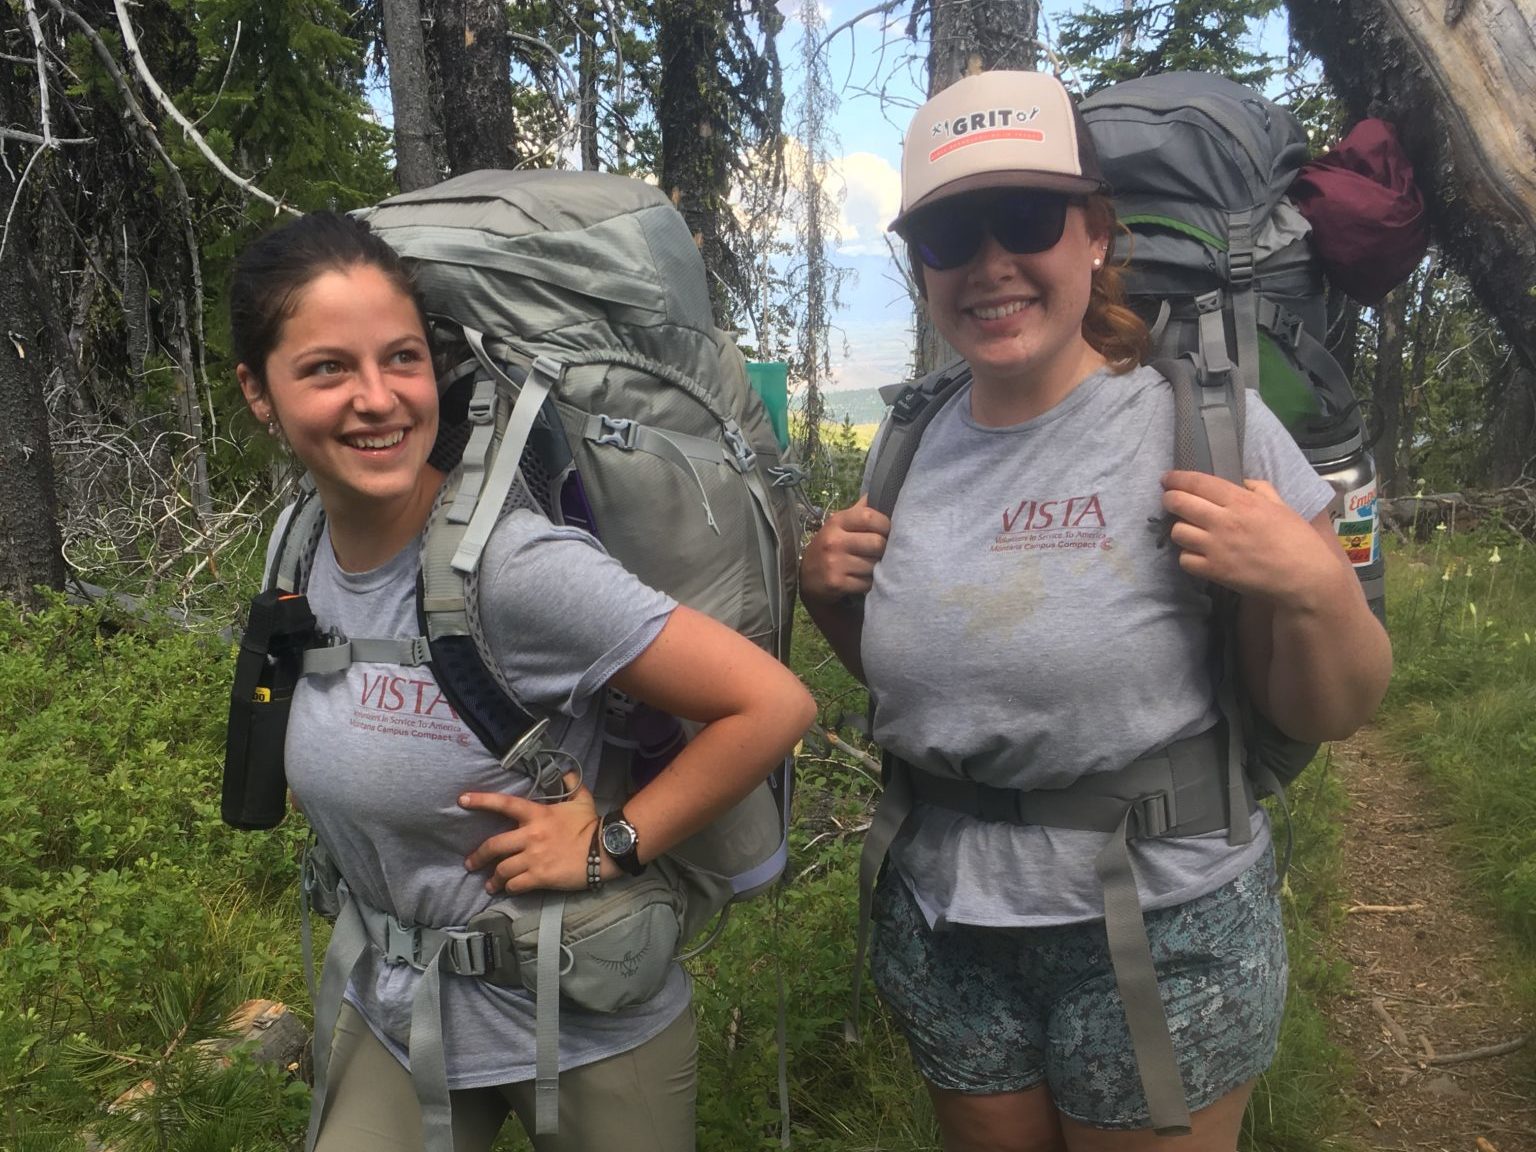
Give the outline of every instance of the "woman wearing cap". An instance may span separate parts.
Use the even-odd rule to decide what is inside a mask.
[[[896,222],[934,325],[968,363],[972,380],[946,400],[924,433],[890,519],[861,501],[831,516],[805,550],[801,594],[844,663],[872,689],[875,737],[896,762],[892,788],[915,794],[874,895],[873,975],[929,1086],[948,1152],[1167,1147],[1152,1129],[1190,1130],[1172,1146],[1231,1152],[1252,1085],[1275,1052],[1287,972],[1268,825],[1257,810],[1246,842],[1222,828],[1132,842],[1122,889],[1105,879],[1114,836],[1027,816],[1097,775],[1209,752],[1212,773],[1226,771],[1210,652],[1212,583],[1239,593],[1239,661],[1252,703],[1289,736],[1310,742],[1344,737],[1368,719],[1386,689],[1391,653],[1327,520],[1332,493],[1262,404],[1247,404],[1245,484],[1174,470],[1173,389],[1144,359],[1147,329],[1125,306],[1114,259],[1115,219],[1090,141],[1064,88],[1048,74],[997,72],[968,77],[930,100],[913,119],[903,155],[903,211]],[[1140,994],[1122,948],[1143,923],[1150,956]],[[1109,900],[1129,889],[1131,917]]]

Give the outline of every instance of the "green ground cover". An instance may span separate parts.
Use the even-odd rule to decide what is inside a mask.
[[[280,1072],[242,1063],[211,1075],[191,1051],[234,1004],[251,995],[282,999],[306,1013],[294,884],[304,828],[297,817],[273,833],[236,833],[217,819],[223,715],[233,656],[228,642],[60,603],[30,617],[0,603],[0,974],[0,1148],[72,1152],[93,1126],[125,1151],[286,1150],[301,1140],[308,1092]],[[852,960],[856,857],[875,786],[868,769],[840,750],[809,739],[799,759],[791,880],[777,896],[738,910],[719,945],[693,962],[701,1039],[700,1148],[730,1150],[776,1147],[779,1132],[775,1028],[781,980],[785,996],[795,1147],[816,1152],[936,1148],[932,1118],[901,1042],[866,989],[865,1042],[851,1047],[842,1038]],[[1513,536],[1486,525],[1474,534],[1437,533],[1390,556],[1390,612],[1399,668],[1378,728],[1425,767],[1457,824],[1457,848],[1525,958],[1519,976],[1536,1004],[1536,553]],[[1322,1011],[1349,978],[1325,946],[1336,900],[1338,783],[1326,752],[1293,796],[1298,845],[1284,894],[1294,979],[1280,1057],[1257,1091],[1244,1146],[1269,1150],[1328,1147],[1345,1127],[1342,1056],[1326,1041]],[[823,725],[863,710],[863,695],[802,620],[793,662],[823,704]],[[147,1079],[159,1089],[140,1109],[107,1117],[102,1104]]]

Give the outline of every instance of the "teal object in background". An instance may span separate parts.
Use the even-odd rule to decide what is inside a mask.
[[[789,443],[787,378],[788,366],[786,362],[777,361],[773,362],[747,362],[748,381],[764,402],[772,427],[781,450],[787,450]]]

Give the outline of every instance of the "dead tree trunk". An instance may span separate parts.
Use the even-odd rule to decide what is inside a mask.
[[[389,79],[393,112],[397,183],[402,191],[413,191],[438,182],[446,163],[442,133],[436,128],[422,23],[421,0],[383,0],[382,12],[389,62]]]
[[[435,56],[441,91],[448,166],[452,175],[488,168],[510,168],[516,165],[507,9],[502,0],[431,0],[430,11],[434,19],[431,43]]]
[[[1427,202],[1433,230],[1449,261],[1467,276],[1483,306],[1495,317],[1523,365],[1536,370],[1536,298],[1528,290],[1536,280],[1536,22],[1536,0],[1353,0],[1289,0],[1293,31],[1300,43],[1322,61],[1328,78],[1355,116],[1376,115],[1395,124]]]
[[[8,221],[0,222],[0,328],[0,597],[32,604],[36,585],[62,589],[66,575],[57,510],[55,476],[44,390],[52,348],[41,306],[42,280],[34,263],[33,238],[38,229],[36,198],[19,186],[17,177],[28,162],[29,147],[0,143],[0,204],[15,211]],[[21,123],[27,110],[29,77],[13,62],[0,62],[0,123]],[[51,158],[39,155],[38,162],[45,163]]]
[[[1375,383],[1372,391],[1380,426],[1373,430],[1379,432],[1375,455],[1380,490],[1387,495],[1399,495],[1399,480],[1407,477],[1399,471],[1400,457],[1398,449],[1404,401],[1404,337],[1410,288],[1403,284],[1391,292],[1378,308],[1379,325],[1377,333]]]
[[[43,388],[49,349],[44,323],[36,304],[39,284],[29,253],[26,212],[15,218],[4,260],[0,262],[0,316],[5,316],[6,338],[0,346],[0,559],[0,597],[31,605],[35,586],[63,587],[66,574],[57,515],[55,478]],[[0,192],[13,193],[15,188],[0,175]]]

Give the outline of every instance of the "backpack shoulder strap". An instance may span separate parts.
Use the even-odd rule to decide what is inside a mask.
[[[1173,388],[1175,407],[1174,468],[1206,472],[1238,484],[1242,484],[1246,393],[1230,371],[1211,371],[1188,354],[1175,358],[1154,360],[1151,365],[1169,381]]]
[[[926,427],[948,399],[971,379],[970,367],[962,359],[930,374],[900,390],[895,398],[875,462],[868,489],[869,506],[887,515],[891,514]]]
[[[264,586],[286,593],[297,593],[305,590],[319,539],[325,523],[324,511],[311,477],[306,473],[300,484],[300,493],[288,517],[274,554],[273,564],[264,581]]]
[[[1151,365],[1172,384],[1175,404],[1174,468],[1210,473],[1241,485],[1244,475],[1242,460],[1245,392],[1231,372],[1210,373],[1192,357],[1156,360]],[[1238,596],[1213,584],[1211,588],[1214,616],[1213,643],[1218,707],[1226,723],[1228,745],[1226,761],[1231,825],[1228,839],[1235,844],[1250,841],[1252,833],[1247,806],[1238,799],[1245,792],[1244,773],[1248,720],[1241,691],[1237,646]]]
[[[491,753],[510,765],[536,740],[543,723],[520,705],[501,674],[481,628],[478,609],[478,572],[483,549],[515,490],[527,497],[518,503],[537,507],[522,479],[519,465],[534,423],[562,369],[553,361],[537,358],[521,380],[514,379],[487,353],[482,335],[465,328],[466,339],[478,365],[468,416],[472,427],[461,468],[446,482],[423,533],[417,597],[418,617],[438,684],[459,716]]]

